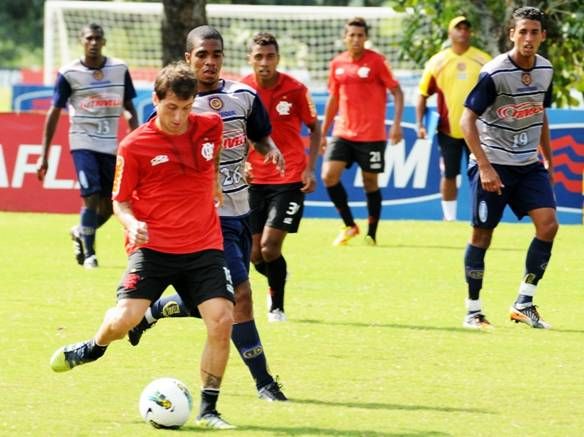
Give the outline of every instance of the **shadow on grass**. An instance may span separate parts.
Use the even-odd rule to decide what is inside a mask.
[[[346,326],[355,327],[378,328],[406,329],[415,330],[435,331],[456,332],[475,335],[482,332],[476,330],[472,330],[460,327],[440,327],[417,325],[375,323],[355,322],[334,322],[312,319],[301,319],[297,320],[291,320],[292,323],[321,324]]]

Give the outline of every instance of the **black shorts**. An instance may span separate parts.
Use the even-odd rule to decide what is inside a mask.
[[[128,266],[117,289],[117,300],[136,298],[147,299],[153,302],[159,298],[168,286],[172,285],[190,311],[194,312],[199,304],[211,298],[221,297],[234,302],[234,292],[229,271],[226,267],[223,252],[218,250],[209,250],[188,254],[172,254],[164,253],[145,248],[141,248],[131,254],[128,259]]]
[[[384,158],[387,141],[365,142],[359,142],[351,141],[338,137],[334,137],[325,150],[324,161],[342,161],[346,163],[346,168],[350,168],[355,161],[363,171],[371,173],[380,173],[384,172],[385,162]]]
[[[452,179],[458,176],[461,172],[461,160],[464,153],[466,164],[468,164],[469,152],[468,148],[464,139],[457,139],[443,133],[439,132],[437,133],[438,139],[438,143],[440,148],[441,158],[440,167],[442,176],[449,179]]]
[[[287,184],[265,184],[250,185],[249,190],[250,207],[252,211],[251,216],[251,222],[252,234],[262,234],[264,226],[267,226],[285,231],[289,233],[296,233],[298,229],[303,214],[305,194],[301,190],[303,183],[291,183]]]

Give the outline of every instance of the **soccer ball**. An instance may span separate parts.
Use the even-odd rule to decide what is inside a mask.
[[[145,387],[140,397],[139,406],[140,413],[144,420],[156,428],[165,428],[176,429],[181,427],[188,420],[192,407],[192,397],[186,385],[175,378],[160,378],[153,381]]]

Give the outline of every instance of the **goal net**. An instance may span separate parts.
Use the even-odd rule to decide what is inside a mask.
[[[225,48],[224,75],[237,78],[250,71],[247,61],[247,44],[252,35],[260,30],[273,33],[279,41],[281,59],[279,68],[293,75],[315,90],[325,90],[328,71],[328,64],[334,55],[344,50],[343,35],[344,24],[349,17],[358,16],[364,17],[370,27],[369,38],[372,47],[385,55],[395,70],[415,68],[411,63],[399,61],[397,57],[402,16],[389,8],[355,7],[253,6],[244,5],[207,4],[207,21],[223,34]],[[86,23],[95,22],[104,27],[107,40],[105,54],[126,60],[136,82],[151,82],[161,66],[161,21],[163,10],[161,3],[58,1],[45,2],[44,53],[44,84],[51,84],[59,67],[80,56],[82,52],[78,37],[79,31]]]

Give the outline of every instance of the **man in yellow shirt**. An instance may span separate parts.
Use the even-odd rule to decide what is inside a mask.
[[[420,93],[416,107],[416,115],[419,138],[426,138],[427,134],[423,121],[428,97],[437,93],[437,109],[439,113],[438,138],[441,155],[441,178],[440,189],[442,200],[443,219],[449,221],[456,220],[457,200],[457,189],[456,178],[460,173],[460,165],[463,152],[468,160],[468,150],[460,126],[460,120],[464,107],[464,102],[467,96],[477,81],[481,67],[491,59],[490,55],[470,45],[471,29],[471,24],[465,16],[458,16],[451,20],[448,27],[448,35],[452,46],[435,54],[426,64],[419,86]]]

